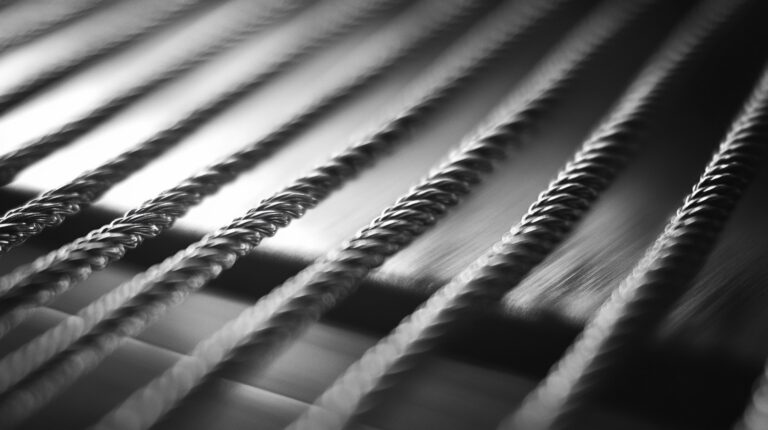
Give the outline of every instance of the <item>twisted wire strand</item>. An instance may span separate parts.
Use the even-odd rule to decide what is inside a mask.
[[[241,256],[255,248],[264,237],[270,236],[306,211],[399,143],[403,135],[418,125],[432,112],[502,54],[541,20],[548,6],[540,3],[536,6],[516,9],[519,13],[510,15],[502,28],[481,28],[472,34],[472,43],[459,44],[459,49],[453,49],[419,79],[407,93],[408,100],[398,112],[367,137],[358,141],[269,198],[230,224],[206,236],[198,242],[118,288],[123,291],[134,291],[139,294],[119,308],[111,312],[75,343],[17,384],[0,399],[0,414],[10,421],[19,421],[44,404],[111,352],[126,336],[135,334],[161,314],[166,307],[178,302],[232,265]]]
[[[355,79],[330,91],[267,135],[189,178],[106,225],[34,262],[22,270],[26,277],[16,286],[25,288],[25,302],[0,320],[0,337],[27,316],[32,305],[41,305],[96,271],[121,258],[127,249],[137,247],[145,240],[160,234],[189,209],[268,156],[335,106],[342,102],[394,66],[403,58],[438,34],[461,23],[477,3],[455,0],[451,2],[439,0],[442,11],[436,11],[436,1],[422,2],[422,7],[416,14],[419,24],[413,37],[406,37],[407,43],[393,43],[372,54],[373,59]],[[101,298],[47,332],[0,359],[0,392],[4,391],[75,340],[109,311],[115,309],[137,291],[128,291],[117,289]],[[404,31],[399,27],[396,36],[400,40]],[[37,295],[30,296],[30,289]],[[52,284],[53,277],[58,280]]]
[[[214,117],[320,48],[330,43],[337,37],[356,26],[361,24],[371,15],[367,12],[377,11],[379,2],[388,0],[367,0],[348,7],[334,9],[335,13],[319,23],[317,32],[297,45],[283,52],[280,56],[245,80],[237,83],[167,127],[130,149],[99,166],[80,175],[67,184],[46,192],[22,206],[8,211],[0,219],[0,255],[41,232],[46,228],[59,225],[66,219],[99,198],[112,187],[178,143],[185,137]],[[5,280],[0,280],[0,293],[7,291],[12,284]],[[6,299],[0,295],[0,309]]]
[[[505,423],[505,428],[536,429],[564,429],[579,428],[581,414],[588,410],[602,384],[622,366],[622,360],[651,333],[672,305],[689,286],[715,245],[722,229],[765,155],[768,138],[768,68],[755,91],[696,185],[666,227],[664,231],[630,275],[623,281],[600,309],[568,351],[539,386],[529,395],[518,410]],[[746,428],[765,428],[765,422],[748,413],[744,422]]]
[[[376,396],[394,384],[425,355],[435,348],[441,339],[469,308],[499,298],[502,292],[514,286],[557,245],[631,155],[628,140],[635,137],[639,123],[647,121],[652,108],[658,104],[661,96],[669,91],[670,79],[678,79],[683,65],[691,60],[691,50],[684,54],[670,49],[667,56],[651,61],[645,72],[624,96],[617,110],[603,124],[528,213],[521,223],[487,253],[436,293],[418,310],[408,317],[388,336],[368,351],[339,378],[289,429],[339,428],[375,405]],[[664,70],[660,75],[655,70]]]
[[[305,270],[270,293],[199,345],[164,374],[136,393],[103,420],[104,429],[115,423],[136,421],[151,424],[147,417],[155,417],[168,410],[241,347],[256,348],[262,354],[250,365],[263,366],[276,352],[278,347],[297,335],[299,331],[351,292],[369,272],[383,263],[386,258],[404,247],[443,216],[491,170],[496,162],[521,143],[522,135],[531,129],[598,54],[604,51],[609,41],[638,11],[640,3],[631,5],[614,3],[587,21],[533,72],[520,93],[515,93],[491,116],[493,120],[472,136],[443,163],[437,166],[429,176],[337,251]],[[321,423],[313,422],[310,428],[322,428]]]
[[[723,17],[699,19],[681,27],[663,48],[660,54],[651,60],[618,103],[618,107],[607,117],[524,217],[499,243],[438,291],[385,338],[370,349],[325,391],[307,411],[288,428],[294,429],[343,428],[344,424],[374,406],[376,395],[395,383],[425,355],[435,348],[440,340],[468,309],[481,303],[498,299],[503,293],[514,286],[555,248],[598,196],[609,184],[631,155],[640,123],[650,120],[650,115],[670,91],[670,87],[688,72],[694,58],[699,55]]]
[[[151,36],[177,22],[207,8],[216,7],[218,3],[207,0],[174,0],[139,25],[125,32],[87,49],[51,67],[32,75],[27,79],[0,95],[0,114],[4,113],[45,87],[105,57],[116,54],[122,50],[134,44]]]
[[[764,156],[768,135],[768,70],[756,92],[699,181],[659,238],[630,276],[625,279],[550,374],[531,396],[519,413],[553,414],[553,422],[549,428],[566,428],[564,420],[573,418],[585,404],[581,396],[592,394],[600,383],[619,366],[618,357],[647,336],[698,272],[715,243],[720,232],[744,190],[749,184],[760,159]]]
[[[253,19],[254,12],[242,10],[240,22],[234,23],[225,31],[215,35],[188,56],[165,70],[136,85],[127,89],[77,118],[44,135],[38,137],[16,150],[0,156],[0,187],[11,183],[22,170],[72,142],[77,138],[114,115],[140,98],[152,92],[163,85],[180,78],[200,65],[209,61],[221,52],[236,45],[280,16],[281,12],[269,11],[261,11],[263,16]]]
[[[33,23],[25,28],[24,31],[5,37],[0,37],[0,53],[33,40],[40,36],[47,34],[82,18],[101,8],[111,5],[116,0],[88,0],[80,3],[68,4],[68,7],[59,14],[48,18],[39,22]],[[0,8],[5,5],[0,4]]]

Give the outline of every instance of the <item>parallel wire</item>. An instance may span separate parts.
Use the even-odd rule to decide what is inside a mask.
[[[432,0],[424,2],[408,19],[418,18],[418,25],[405,30],[400,26],[388,36],[395,40],[384,44],[361,69],[354,79],[329,91],[267,135],[190,177],[106,225],[32,263],[21,270],[30,275],[24,281],[24,289],[38,288],[37,295],[29,298],[24,307],[18,308],[0,321],[0,336],[26,317],[32,304],[42,305],[96,271],[121,258],[127,249],[137,247],[145,240],[160,234],[189,209],[261,161],[335,106],[360,90],[397,64],[402,59],[429,40],[462,22],[477,5],[464,0]],[[5,391],[55,354],[63,350],[109,311],[115,309],[130,296],[139,292],[117,289],[101,298],[47,332],[0,359],[0,392]],[[443,3],[438,10],[435,6],[435,1]]]
[[[660,236],[632,272],[617,288],[606,303],[601,307],[572,346],[544,380],[526,399],[518,410],[504,422],[503,428],[530,429],[583,429],[582,414],[590,408],[602,386],[625,365],[625,359],[651,334],[674,303],[688,288],[714,247],[722,229],[765,156],[768,145],[768,67],[749,100],[723,141],[698,182]],[[745,420],[746,428],[765,429],[765,421],[754,420],[749,413]]]
[[[757,165],[764,156],[768,142],[768,70],[755,93],[692,192],[667,226],[663,233],[629,277],[625,279],[546,379],[527,400],[517,415],[521,422],[530,416],[537,418],[544,414],[552,416],[552,422],[548,428],[571,428],[565,421],[573,419],[580,409],[585,407],[600,384],[621,365],[618,359],[647,337],[677,298],[683,293],[702,266],[715,244],[720,232],[744,190],[750,183]]]
[[[434,294],[430,299],[355,363],[289,428],[296,429],[342,428],[344,424],[372,406],[378,393],[392,385],[421,358],[434,349],[445,334],[468,309],[483,302],[497,300],[504,292],[513,287],[557,246],[631,156],[639,125],[647,121],[669,91],[671,85],[689,71],[693,59],[701,53],[705,42],[725,17],[721,15],[697,19],[682,27],[663,49],[661,54],[651,61],[618,103],[618,107],[600,125],[558,177],[531,208],[520,223],[487,253]]]
[[[70,74],[75,72],[105,57],[116,54],[121,50],[149,37],[164,29],[180,20],[185,18],[202,9],[216,6],[209,0],[172,0],[169,5],[165,5],[148,19],[135,27],[73,56],[61,62],[32,75],[24,81],[0,94],[0,114],[4,113],[43,88]]]
[[[495,162],[506,157],[509,151],[521,144],[521,139],[552,106],[561,95],[628,22],[639,13],[640,2],[632,5],[613,3],[583,23],[542,65],[530,73],[532,77],[491,116],[491,121],[434,169],[432,174],[360,232],[341,249],[307,269],[270,293],[199,345],[172,368],[131,397],[103,421],[106,428],[111,423],[142,419],[148,414],[156,415],[172,407],[241,346],[261,353],[251,364],[254,369],[263,366],[276,353],[278,348],[297,335],[302,329],[351,292],[369,272],[383,263],[386,258],[404,247],[443,216],[491,170]],[[310,428],[323,428],[323,423],[311,422]],[[340,422],[326,423],[328,427],[342,426]],[[356,405],[347,403],[353,410]]]
[[[221,52],[237,44],[284,14],[287,8],[283,7],[278,9],[259,11],[264,15],[256,18],[251,11],[242,11],[240,22],[231,24],[229,29],[213,36],[182,60],[145,81],[128,88],[90,111],[46,134],[28,142],[18,149],[0,156],[0,187],[9,184],[19,172],[68,144],[143,96],[149,94],[166,83],[180,78],[200,65],[208,61]]]
[[[116,0],[87,0],[79,3],[69,4],[67,8],[60,13],[45,20],[27,25],[24,31],[5,37],[0,37],[0,53],[11,48],[15,48],[38,37],[49,33],[59,28],[74,22],[88,15],[94,11],[103,7],[108,6]],[[5,6],[0,2],[0,8]]]
[[[425,117],[507,50],[510,45],[538,23],[551,7],[540,3],[532,6],[526,3],[509,16],[502,34],[483,29],[468,43],[460,43],[460,49],[450,51],[446,61],[440,62],[415,84],[403,109],[368,137],[360,140],[271,197],[228,225],[206,236],[201,240],[118,288],[141,293],[102,320],[68,349],[16,385],[0,399],[0,414],[10,421],[20,420],[37,409],[95,365],[119,345],[124,338],[137,333],[162,314],[167,307],[178,302],[232,265],[241,256],[255,248],[264,237],[270,236],[306,211],[399,143],[403,134],[419,124]],[[145,414],[143,420],[155,419],[162,411],[156,415]]]
[[[356,76],[345,84],[333,89],[263,138],[187,179],[177,186],[163,192],[157,197],[145,202],[138,208],[79,239],[16,269],[0,279],[0,338],[24,319],[32,307],[45,304],[89,276],[95,271],[104,269],[107,265],[122,258],[127,248],[136,248],[147,238],[157,236],[170,226],[192,206],[198,204],[203,198],[216,192],[224,185],[268,155],[326,111],[355,93],[390,68],[427,38],[442,25],[448,25],[453,16],[448,14],[444,21],[437,20],[433,26],[421,26],[407,44],[395,44],[388,51],[376,54],[376,59],[360,69]],[[365,13],[384,9],[392,0],[376,0]],[[446,10],[458,16],[464,9]],[[434,13],[433,7],[428,12]]]
[[[646,121],[661,95],[669,91],[670,79],[680,77],[680,67],[691,58],[679,52],[650,63],[647,71],[624,97],[615,114],[608,118],[547,191],[541,197],[518,226],[490,251],[431,297],[422,307],[405,320],[388,336],[368,351],[339,378],[291,428],[338,428],[375,405],[377,395],[396,382],[425,355],[435,348],[449,329],[473,306],[498,299],[503,291],[514,286],[559,243],[597,195],[631,154],[631,144],[626,141],[634,138],[639,124]]]
[[[318,49],[330,43],[340,35],[358,25],[379,9],[378,5],[392,0],[366,0],[349,7],[329,8],[313,34],[281,54],[244,81],[238,82],[172,124],[147,139],[96,168],[82,174],[65,185],[46,192],[22,206],[6,212],[0,219],[0,255],[41,232],[46,228],[59,225],[68,217],[76,213],[100,197],[112,187],[172,147],[208,121]],[[5,292],[15,284],[20,274],[12,274],[0,279],[0,293]],[[4,304],[7,298],[0,294],[0,313],[8,309]]]

